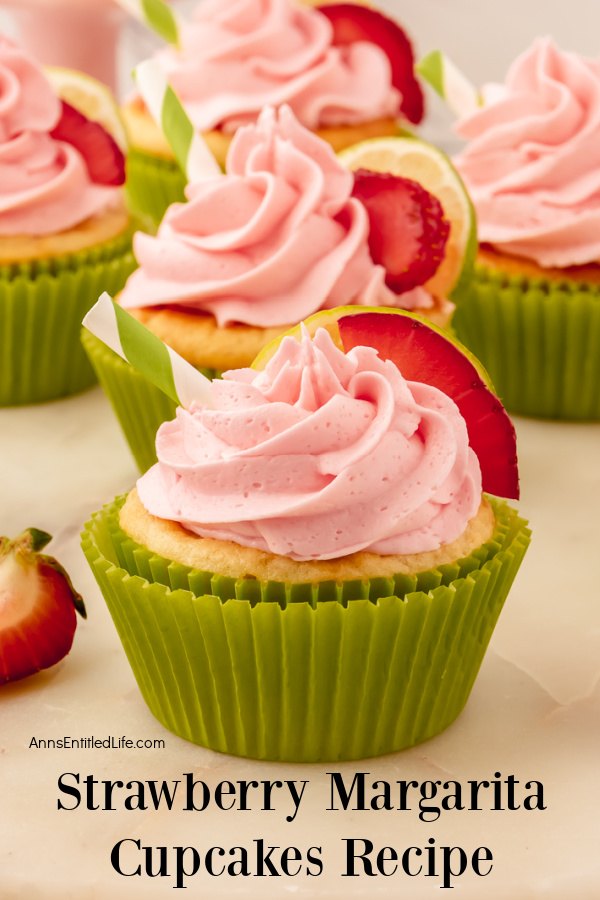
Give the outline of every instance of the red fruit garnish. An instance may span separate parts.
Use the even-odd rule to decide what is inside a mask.
[[[401,94],[400,110],[408,121],[417,124],[422,120],[424,113],[424,95],[414,71],[415,60],[412,45],[407,35],[398,24],[381,13],[368,7],[351,3],[318,6],[319,11],[328,18],[333,27],[334,34],[333,43],[339,47],[361,41],[367,41],[378,45],[388,57],[392,71],[392,84]]]
[[[98,184],[115,186],[122,185],[125,181],[125,161],[123,153],[114,139],[101,124],[87,119],[81,112],[62,100],[62,113],[61,118],[51,134],[53,138],[70,144],[80,152],[86,164],[91,180]]]
[[[386,283],[390,289],[399,294],[423,284],[433,276],[443,259],[450,228],[439,201],[417,182],[395,175],[360,169],[354,173],[353,195],[366,206],[370,223],[369,246],[373,260],[386,268]]]
[[[0,537],[0,684],[22,678],[55,664],[70,651],[76,626],[76,609],[85,619],[86,613],[82,598],[74,589],[66,572],[55,559],[38,553],[51,539],[50,535],[37,529],[28,529],[15,541]]]
[[[484,382],[477,368],[453,341],[409,315],[367,312],[340,318],[337,323],[345,352],[356,346],[367,346],[375,348],[381,358],[393,361],[406,379],[435,386],[453,399],[466,422],[470,445],[478,457],[482,474],[482,489],[497,496],[519,499],[519,487],[515,431],[511,421],[500,401]]]

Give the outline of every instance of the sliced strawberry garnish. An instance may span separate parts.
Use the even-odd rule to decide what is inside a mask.
[[[517,499],[519,495],[519,485],[515,431],[511,421],[500,401],[484,382],[477,368],[454,341],[409,315],[367,312],[340,318],[337,323],[345,352],[356,346],[367,346],[375,348],[381,358],[393,361],[406,379],[435,386],[453,399],[466,422],[470,444],[479,459],[484,490],[494,495]]]
[[[374,261],[386,269],[386,284],[395,292],[400,294],[426,282],[433,276],[444,257],[444,252],[450,229],[439,201],[417,182],[402,177],[360,169],[354,173],[353,195],[366,206],[370,221],[369,247]]]
[[[51,539],[47,533],[31,528],[14,541],[0,537],[0,683],[16,680],[53,665],[65,656],[71,648],[76,625],[76,609],[84,618],[86,614],[82,598],[74,589],[66,572],[55,559],[38,553]]]
[[[116,186],[123,184],[125,180],[125,161],[123,153],[114,139],[99,123],[90,120],[68,103],[62,101],[62,113],[61,118],[51,134],[52,138],[71,144],[80,152],[86,164],[91,180],[98,184]]]
[[[381,13],[368,7],[351,3],[320,5],[319,11],[328,18],[333,27],[335,45],[342,46],[361,41],[367,41],[378,45],[388,57],[392,71],[392,84],[401,94],[400,110],[410,122],[417,124],[422,120],[424,113],[424,95],[414,71],[415,60],[412,45],[407,35],[398,24]]]

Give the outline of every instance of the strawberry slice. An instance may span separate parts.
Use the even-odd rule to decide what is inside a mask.
[[[346,352],[356,346],[367,346],[375,348],[381,358],[393,361],[406,379],[435,386],[453,399],[466,422],[470,444],[479,459],[484,490],[497,496],[519,499],[519,485],[515,431],[511,421],[500,401],[484,382],[478,369],[456,343],[412,316],[370,312],[344,316],[337,321],[343,346]]]
[[[394,292],[399,294],[423,284],[433,276],[444,258],[444,253],[450,230],[441,205],[437,199],[418,183],[406,178],[390,174],[358,169],[354,174],[353,196],[360,200],[367,209],[370,223],[369,246],[373,260],[386,268],[386,283]]]
[[[66,572],[55,559],[38,553],[51,539],[51,535],[37,529],[29,529],[13,541],[0,537],[0,683],[17,680],[54,665],[70,651],[76,626],[76,609],[85,619],[86,613],[82,598],[74,589]]]
[[[401,93],[400,111],[412,124],[418,124],[424,117],[424,95],[414,71],[415,60],[412,45],[407,35],[398,24],[381,13],[365,6],[350,3],[319,5],[318,10],[328,18],[332,25],[334,34],[333,43],[337,46],[343,46],[360,41],[367,41],[378,45],[388,57],[392,71],[392,84]]]
[[[122,151],[112,136],[97,122],[91,121],[67,102],[61,100],[62,106],[61,118],[51,134],[54,139],[70,144],[78,150],[85,162],[92,182],[102,185],[117,186],[125,183],[125,160]]]

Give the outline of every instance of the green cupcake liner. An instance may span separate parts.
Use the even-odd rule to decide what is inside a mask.
[[[128,154],[126,164],[126,195],[129,209],[140,221],[146,231],[155,232],[168,206],[175,202],[183,202],[185,198],[184,191],[186,179],[177,162],[152,155],[136,149],[131,149]]]
[[[600,420],[600,287],[565,280],[561,282],[515,276],[506,276],[480,265],[476,269],[470,291],[457,307],[452,323],[459,339],[477,355],[486,368],[503,403],[511,413],[537,417],[568,420]]]
[[[47,401],[79,392],[95,382],[94,373],[80,343],[79,336],[82,318],[104,290],[114,293],[120,290],[135,264],[131,249],[131,234],[129,230],[118,237],[93,248],[60,257],[4,266],[0,273],[0,406],[19,405]]]
[[[493,538],[464,560],[413,576],[305,584],[293,584],[229,578],[192,569],[156,555],[131,540],[118,526],[121,497],[95,515],[83,530],[82,547],[106,601],[144,699],[157,719],[177,735],[212,749],[251,758],[307,762],[357,759],[396,751],[428,739],[446,728],[464,708],[502,606],[528,546],[530,534],[525,522],[505,503],[492,499],[497,525]]]
[[[82,328],[81,341],[98,379],[113,408],[139,469],[143,472],[156,462],[155,438],[157,430],[162,423],[175,417],[176,404],[125,361],[89,332]],[[211,379],[219,374],[214,369],[200,368],[201,372]]]

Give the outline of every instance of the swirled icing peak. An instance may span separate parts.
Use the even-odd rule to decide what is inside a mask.
[[[312,341],[305,330],[300,341],[286,336],[264,370],[243,369],[226,372],[222,381],[213,382],[214,408],[179,409],[175,420],[162,425],[157,436],[158,463],[137,481],[141,502],[152,515],[179,522],[198,535],[232,541],[299,560],[337,558],[363,549],[382,554],[424,552],[457,539],[480,506],[481,476],[477,457],[469,446],[466,425],[454,402],[437,388],[405,380],[393,362],[381,360],[373,348],[357,347],[346,354],[338,350],[327,331],[320,328]]]
[[[0,235],[37,235],[60,232],[76,225],[110,205],[118,195],[115,188],[96,185],[91,182],[84,159],[72,145],[53,139],[50,133],[60,120],[61,104],[41,70],[31,58],[7,39],[0,35]]]
[[[204,132],[220,126],[227,132],[254,120],[265,105],[289,104],[299,119],[309,128],[339,124],[353,124],[398,114],[400,95],[392,85],[391,67],[385,52],[373,42],[361,41],[345,47],[332,46],[333,30],[329,20],[317,10],[289,0],[205,0],[195,10],[193,19],[184,30],[181,50],[167,49],[158,55],[170,82],[197,128]]]
[[[226,174],[187,186],[188,203],[171,205],[155,237],[137,233],[133,246],[140,268],[131,276],[120,298],[124,307],[133,308],[168,304],[213,314],[219,325],[237,322],[264,327],[293,324],[321,309],[350,304],[400,306],[408,308],[431,305],[431,298],[422,289],[396,296],[385,285],[385,270],[373,262],[368,245],[369,222],[366,209],[360,201],[351,197],[354,176],[342,167],[330,147],[299,123],[291,110],[285,106],[276,111],[266,107],[256,125],[245,126],[237,131],[228,154]]]
[[[550,38],[541,38],[512,64],[503,85],[490,85],[483,89],[483,108],[458,123],[458,133],[469,142],[455,163],[469,190],[477,211],[480,239],[507,253],[532,259],[540,265],[562,267],[600,261],[600,60],[592,60],[560,50]]]

